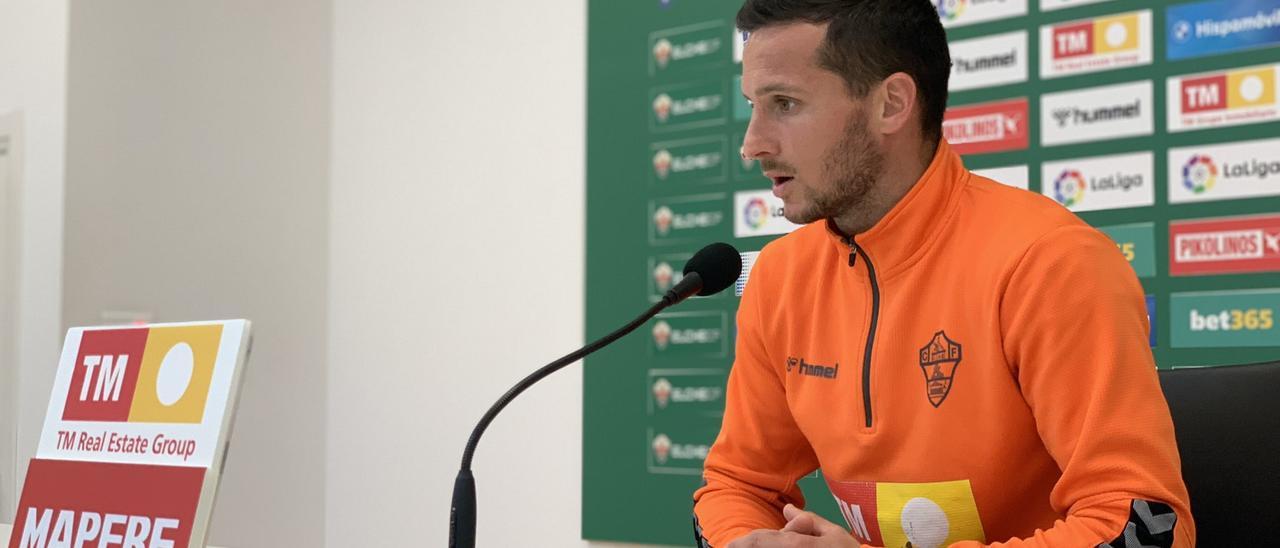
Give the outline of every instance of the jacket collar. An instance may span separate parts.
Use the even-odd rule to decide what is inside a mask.
[[[853,237],[854,241],[873,262],[879,278],[892,277],[920,259],[953,213],[962,188],[968,183],[969,173],[958,154],[942,139],[929,166],[907,194],[881,219],[870,229]],[[836,230],[829,218],[826,229],[832,243],[846,254],[852,251],[845,237]]]

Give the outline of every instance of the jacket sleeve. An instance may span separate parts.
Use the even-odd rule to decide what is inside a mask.
[[[1194,546],[1195,532],[1169,411],[1160,387],[1148,341],[1149,326],[1142,287],[1113,242],[1093,228],[1078,225],[1054,229],[1030,247],[1009,278],[999,305],[1004,352],[1036,421],[1040,438],[1063,472],[1050,495],[1051,506],[1065,517],[1046,529],[1037,530],[1029,537],[993,543],[991,547]],[[952,545],[967,548],[979,545],[974,541]],[[1130,537],[1141,543],[1126,543]]]
[[[704,463],[704,485],[694,493],[694,527],[698,546],[723,546],[735,539],[761,528],[777,529],[783,527],[782,509],[788,502],[804,508],[804,497],[795,482],[818,467],[816,456],[790,414],[776,356],[770,356],[764,343],[765,329],[762,324],[761,299],[766,289],[766,249],[756,263],[740,304],[737,318],[738,330],[734,362],[728,378],[725,413],[720,432]]]

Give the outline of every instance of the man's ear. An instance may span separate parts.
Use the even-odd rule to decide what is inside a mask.
[[[875,103],[876,109],[872,115],[881,134],[891,134],[899,132],[911,122],[918,101],[917,88],[914,79],[905,73],[897,72],[889,76],[874,89],[878,99]]]

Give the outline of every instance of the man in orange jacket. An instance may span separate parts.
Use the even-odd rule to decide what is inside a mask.
[[[722,429],[705,462],[705,485],[695,493],[695,530],[699,545],[734,548],[784,546],[976,547],[1194,546],[1195,532],[1168,409],[1158,386],[1142,289],[1114,243],[1061,207],[1038,195],[996,183],[968,172],[940,133],[951,61],[934,4],[926,0],[747,0],[736,20],[750,35],[744,50],[742,91],[754,106],[742,153],[760,162],[790,221],[807,225],[766,246],[757,259],[738,312],[738,337]],[[819,467],[850,530],[806,512],[796,481]]]

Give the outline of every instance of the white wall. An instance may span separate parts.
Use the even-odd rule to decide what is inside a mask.
[[[452,485],[467,434],[488,406],[522,376],[583,343],[585,62],[585,1],[406,2],[387,0],[335,0],[330,359],[326,539],[330,547],[439,545],[445,541]],[[514,402],[484,435],[473,466],[478,483],[480,546],[581,546],[581,370],[575,366],[545,380]]]
[[[97,323],[104,308],[152,312],[157,320],[244,315],[256,320],[257,341],[213,528],[214,543],[245,547],[436,545],[446,538],[449,497],[465,438],[489,404],[524,374],[582,344],[584,220],[585,0],[467,2],[364,0],[195,1],[81,0],[71,8],[71,67],[67,69],[68,7],[54,0],[0,0],[0,110],[23,108],[28,146],[22,265],[22,460],[33,452],[64,324]],[[480,546],[581,546],[581,369],[576,365],[541,383],[507,409],[486,434],[473,463],[479,487]],[[63,300],[63,138],[68,141],[65,304]],[[64,101],[70,105],[69,134],[63,134]],[[220,233],[207,226],[228,222]]]
[[[61,249],[63,218],[64,134],[66,79],[67,4],[65,0],[0,0],[0,112],[21,111],[24,149],[18,260],[18,293],[16,337],[17,367],[13,374],[16,400],[0,407],[0,413],[14,413],[17,433],[18,477],[25,477],[26,461],[34,453],[54,371],[48,365],[57,361],[61,342]],[[13,450],[7,440],[0,450]],[[15,493],[0,493],[0,497],[15,497]]]
[[[103,311],[145,311],[157,322],[245,317],[254,321],[254,345],[210,535],[211,543],[238,548],[323,545],[324,488],[325,336],[327,320],[329,106],[331,6],[327,0],[111,0],[75,0],[70,11],[64,319],[68,326],[103,323]],[[52,371],[53,357],[43,362]]]

